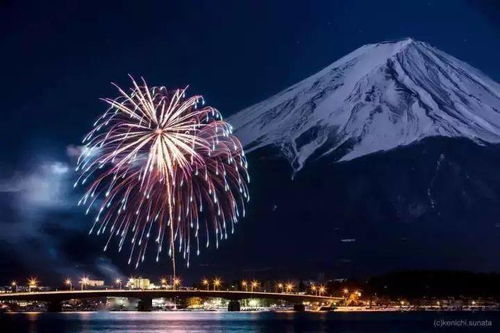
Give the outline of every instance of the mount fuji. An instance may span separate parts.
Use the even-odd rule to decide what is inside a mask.
[[[500,85],[473,67],[423,42],[405,39],[394,42],[385,42],[363,46],[310,77],[263,101],[231,116],[229,120],[248,153],[252,200],[245,220],[236,236],[238,242],[228,244],[217,255],[231,258],[237,252],[247,266],[266,265],[288,271],[297,268],[298,272],[330,272],[335,276],[380,272],[397,269],[459,269],[500,271],[500,263],[492,254],[500,251]],[[259,258],[254,264],[249,258]]]
[[[266,146],[277,147],[288,160],[295,171],[302,169],[307,161],[332,155],[333,160],[345,161],[376,152],[389,150],[435,136],[467,138],[479,144],[500,142],[500,85],[473,67],[425,43],[409,39],[398,41],[364,45],[315,74],[264,101],[243,110],[228,119],[235,126],[237,135],[242,141],[248,153]]]

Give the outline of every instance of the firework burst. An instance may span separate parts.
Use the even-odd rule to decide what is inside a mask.
[[[157,262],[163,251],[167,250],[175,271],[176,254],[185,259],[188,267],[192,250],[200,254],[200,243],[208,247],[212,241],[217,248],[220,241],[234,231],[235,222],[245,215],[245,203],[249,201],[247,162],[240,142],[232,133],[232,126],[225,122],[217,110],[204,104],[203,96],[186,97],[186,89],[168,90],[164,87],[149,87],[143,79],[141,86],[132,78],[133,87],[127,92],[116,86],[120,94],[116,99],[103,99],[109,106],[108,110],[96,121],[93,128],[83,141],[85,148],[78,161],[77,169],[81,174],[74,186],[86,185],[86,192],[78,203],[86,207],[86,215],[93,209],[97,212],[90,233],[107,234],[106,250],[114,237],[118,238],[118,251],[122,251],[126,243],[130,242],[129,264],[133,262],[136,267],[144,260],[148,248],[154,245]]]

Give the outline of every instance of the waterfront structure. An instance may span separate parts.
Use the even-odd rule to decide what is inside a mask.
[[[90,287],[95,287],[93,288],[99,287],[103,287],[104,285],[104,280],[89,280],[91,279],[87,280],[87,286]]]
[[[139,277],[137,278],[130,278],[127,283],[126,286],[127,288],[132,289],[150,289],[150,288],[152,285],[150,281],[150,279],[146,278]]]
[[[82,299],[112,297],[122,297],[139,299],[138,311],[151,311],[154,298],[187,298],[191,297],[210,298],[221,298],[229,300],[228,307],[229,311],[240,311],[240,301],[246,299],[270,299],[281,300],[293,303],[295,311],[303,311],[305,308],[303,302],[317,302],[327,304],[332,304],[341,300],[343,298],[328,296],[321,296],[291,293],[283,293],[252,291],[203,290],[167,289],[158,289],[140,290],[136,289],[124,290],[108,289],[110,290],[73,290],[14,293],[8,293],[0,294],[0,302],[17,301],[28,301],[47,302],[47,307],[48,311],[56,312],[61,311],[63,302],[72,299]]]

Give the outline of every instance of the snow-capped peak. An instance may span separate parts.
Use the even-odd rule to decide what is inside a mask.
[[[500,85],[469,65],[425,43],[408,38],[400,41],[364,45],[315,74],[264,101],[243,110],[229,118],[248,152],[270,145],[277,147],[287,157],[295,171],[301,170],[307,160],[330,155],[339,160],[349,160],[368,154],[410,144],[429,136],[465,137],[480,143],[500,143]]]

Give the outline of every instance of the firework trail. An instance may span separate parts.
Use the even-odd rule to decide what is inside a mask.
[[[144,259],[149,245],[154,242],[157,262],[163,250],[167,249],[173,265],[174,277],[176,253],[185,259],[188,267],[192,249],[196,247],[196,253],[200,254],[200,243],[204,243],[207,248],[212,241],[218,247],[219,240],[227,238],[228,232],[233,233],[235,223],[245,215],[245,203],[249,201],[247,162],[240,142],[232,133],[232,126],[224,121],[217,110],[204,104],[203,96],[185,97],[186,89],[168,90],[164,87],[148,87],[145,81],[140,86],[131,76],[133,87],[127,92],[116,86],[121,96],[114,99],[102,99],[109,104],[108,110],[96,121],[93,128],[83,141],[85,148],[78,161],[77,171],[82,173],[74,186],[86,185],[86,192],[78,203],[86,207],[86,215],[94,208],[97,213],[90,233],[108,234],[105,252],[114,236],[118,239],[118,251],[123,250],[125,243],[130,242],[129,264],[134,260],[136,268]]]

